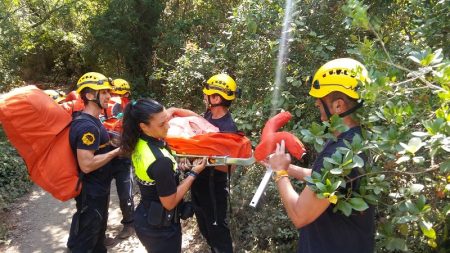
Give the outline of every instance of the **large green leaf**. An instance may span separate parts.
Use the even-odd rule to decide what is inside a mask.
[[[351,198],[349,201],[350,205],[351,203],[352,208],[358,211],[362,211],[367,210],[365,209],[369,208],[369,207],[365,201],[361,198]]]

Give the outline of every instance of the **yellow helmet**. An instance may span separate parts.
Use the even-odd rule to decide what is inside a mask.
[[[328,62],[319,68],[319,69],[314,76],[309,94],[313,97],[318,98],[322,98],[334,91],[337,91],[343,93],[352,98],[359,99],[359,95],[357,92],[359,82],[363,83],[370,82],[367,69],[359,62],[350,58],[340,58]]]
[[[130,93],[130,90],[131,88],[129,84],[126,80],[122,79],[114,79],[112,84],[113,86],[113,93],[120,95],[123,95],[127,93]]]
[[[111,79],[107,78],[102,74],[95,72],[89,72],[85,74],[78,80],[77,85],[77,93],[79,93],[85,88],[90,88],[94,90],[103,90],[108,89],[108,90],[112,89],[111,83]]]
[[[203,93],[207,95],[218,94],[222,96],[225,100],[234,100],[236,97],[236,93],[238,93],[237,85],[235,81],[229,75],[225,74],[218,74],[211,77],[204,86],[203,89]]]
[[[48,90],[44,90],[44,94],[45,93],[57,103],[58,103],[65,99],[66,95],[63,91],[51,90],[52,89]]]

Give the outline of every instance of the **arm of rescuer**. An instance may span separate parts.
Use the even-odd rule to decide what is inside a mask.
[[[191,110],[179,108],[173,107],[171,107],[167,109],[166,110],[169,116],[169,119],[171,119],[175,117],[182,117],[195,116],[201,116]]]
[[[117,148],[107,153],[103,154],[94,155],[95,151],[96,150],[93,150],[77,149],[77,156],[78,164],[80,168],[81,171],[85,173],[89,173],[98,169],[109,162],[110,161],[117,156],[121,154],[121,152],[120,148]]]
[[[168,196],[163,197],[159,197],[161,202],[165,209],[170,210],[171,210],[177,206],[178,204],[183,198],[186,193],[190,188],[194,181],[196,176],[195,176],[191,174],[183,180],[177,187],[177,189],[175,193]],[[199,159],[195,160],[193,164],[195,166],[190,170],[193,172],[197,175],[202,171],[203,171],[206,165],[206,158],[202,158],[204,159]]]
[[[215,168],[213,169],[223,172],[228,173],[228,166],[226,165],[222,165],[220,166],[215,166],[211,168]],[[190,163],[189,159],[185,158],[181,158],[180,160],[181,164],[186,164],[184,168],[181,169],[186,170],[189,168],[190,164]],[[230,171],[230,172],[234,172],[237,167],[236,165],[232,165]],[[208,159],[207,157],[206,159]]]
[[[308,176],[311,176],[312,170],[312,169],[305,168],[291,164],[289,164],[289,166],[287,170],[288,174],[288,175],[301,181],[305,181],[304,178]],[[269,167],[270,165],[268,159],[261,161],[258,162],[261,164],[265,166],[265,167]]]
[[[281,176],[276,182],[284,206],[289,217],[297,229],[303,227],[309,224],[318,218],[328,207],[331,203],[326,199],[319,199],[313,191],[307,186],[303,190],[300,194],[295,191],[288,176]],[[277,144],[276,152],[270,157],[269,162],[272,169],[276,173],[285,170],[289,171],[291,159],[290,155],[285,152],[285,144],[283,140],[281,144]],[[292,176],[301,178],[302,179],[306,176],[311,174],[311,170],[307,171],[301,170],[301,167],[296,166],[291,169]]]

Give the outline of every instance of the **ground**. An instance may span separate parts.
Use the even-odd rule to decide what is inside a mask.
[[[8,240],[6,244],[0,246],[0,252],[15,253],[30,253],[66,252],[66,244],[69,232],[71,218],[75,209],[75,201],[71,200],[64,202],[57,200],[37,186],[34,185],[30,193],[17,200],[8,210],[11,210],[7,214]],[[195,218],[192,218],[183,223],[183,231],[182,252],[192,253],[197,252],[208,252],[205,244],[195,225]],[[114,237],[119,232],[122,227],[120,223],[121,215],[114,181],[112,184],[110,205],[108,222],[107,235]],[[108,248],[108,252],[119,252],[123,253],[134,252],[145,252],[145,249],[135,235],[131,237],[121,241],[112,247]]]

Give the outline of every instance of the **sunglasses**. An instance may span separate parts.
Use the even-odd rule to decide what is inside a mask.
[[[317,80],[312,83],[313,77],[311,76],[307,76],[304,80],[305,85],[310,86],[311,86],[315,89],[320,89],[321,87],[330,86],[337,86],[345,88],[345,89],[356,90],[360,87],[357,86],[355,87],[343,85],[341,84],[319,84],[321,83]]]
[[[114,91],[128,91],[131,89],[119,87],[118,88],[114,88]]]
[[[113,78],[106,78],[108,79],[104,79],[96,81],[89,80],[81,83],[80,82],[79,86],[86,84],[91,84],[104,85],[107,81],[110,85],[111,84],[113,80],[111,79]]]
[[[217,90],[223,92],[228,96],[233,96],[235,93],[239,98],[240,94],[240,90],[238,89],[235,91],[233,91],[229,89],[224,88],[219,86],[206,83],[205,84],[204,82],[203,87],[208,90],[212,89],[213,90]],[[217,81],[216,83],[223,84],[223,85],[227,84],[225,82]]]

